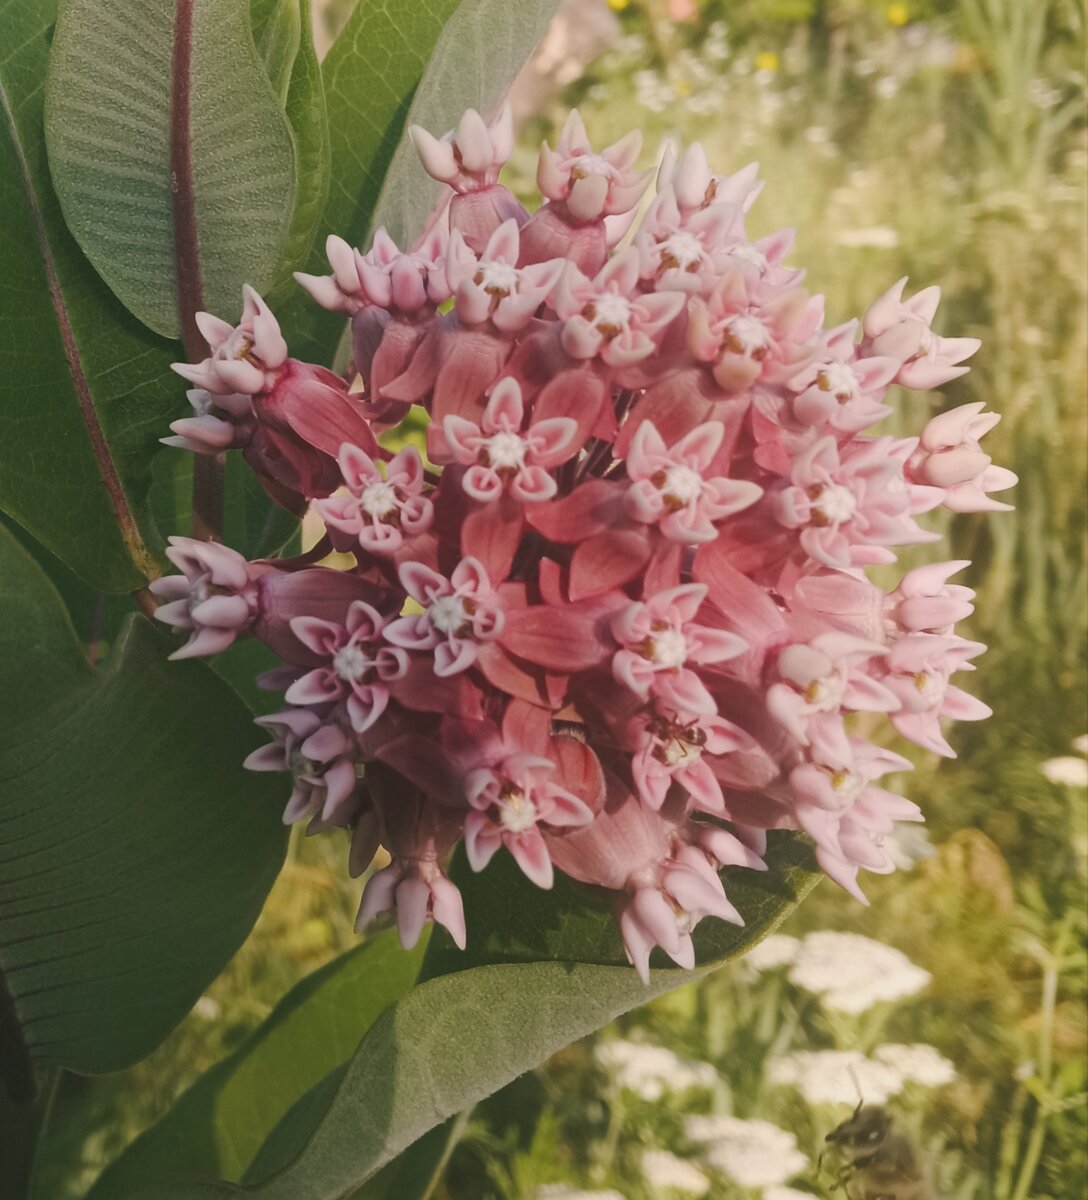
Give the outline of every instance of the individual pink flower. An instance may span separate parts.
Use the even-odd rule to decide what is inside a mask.
[[[151,582],[148,590],[165,602],[155,612],[156,619],[184,631],[192,631],[186,644],[169,656],[172,660],[219,654],[252,626],[258,610],[257,577],[268,568],[252,567],[242,555],[224,545],[176,536],[170,538],[166,555],[182,571],[181,575],[165,576]]]
[[[926,533],[915,524],[911,513],[919,510],[919,501],[928,508],[938,501],[921,489],[912,489],[903,479],[903,462],[914,443],[896,443],[890,438],[875,439],[842,453],[833,437],[819,440],[795,462],[791,474],[791,485],[774,497],[773,510],[778,521],[788,528],[799,529],[801,546],[813,559],[830,567],[845,568],[858,564],[894,561],[894,555],[885,547],[936,540],[939,535]]]
[[[840,718],[826,714],[810,722],[810,737],[804,760],[790,770],[789,781],[801,823],[805,825],[804,811],[814,809],[838,813],[851,808],[875,779],[894,771],[912,770],[912,764],[904,757],[859,738],[849,736]]]
[[[837,713],[842,710],[878,712],[893,712],[901,706],[896,695],[869,673],[866,667],[871,660],[884,654],[886,646],[839,632],[828,632],[816,636],[806,643],[795,643],[779,650],[775,667],[781,682],[771,684],[767,692],[767,709],[803,746],[808,743],[808,719],[818,713]]]
[[[384,475],[372,458],[356,446],[346,444],[341,447],[337,460],[348,495],[339,494],[315,502],[313,507],[329,529],[337,550],[346,551],[357,545],[367,552],[380,557],[392,556],[401,549],[406,539],[424,532],[431,527],[434,515],[432,500],[424,493],[424,467],[418,452],[413,446],[404,447],[386,464]]]
[[[491,235],[478,257],[457,230],[451,236],[446,267],[447,279],[455,297],[455,311],[463,325],[474,326],[489,323],[502,333],[513,333],[525,327],[556,284],[564,265],[561,259],[519,267],[520,237],[517,221],[510,219],[502,223]]]
[[[308,709],[289,709],[272,715],[256,718],[255,723],[272,731],[275,741],[250,753],[244,762],[245,768],[256,771],[291,772],[294,786],[283,816],[284,823],[291,824],[308,816],[332,823],[347,819],[351,809],[350,803],[358,782],[351,754],[351,744],[345,732],[336,724],[326,724],[318,713]]]
[[[975,353],[981,344],[976,338],[943,338],[933,333],[930,327],[940,299],[940,288],[933,286],[924,289],[906,301],[901,298],[908,278],[904,277],[870,307],[864,316],[863,327],[872,355],[897,357],[902,364],[894,380],[905,387],[922,390],[938,387],[966,373],[970,368],[958,364]]]
[[[691,936],[692,930],[705,916],[714,916],[738,925],[744,925],[742,917],[726,897],[722,883],[706,856],[700,854],[679,860],[671,859],[633,874],[627,884],[628,898],[619,905],[618,921],[627,956],[645,983],[649,981],[649,956],[654,947],[658,946],[681,967],[690,970],[695,966],[694,945]]]
[[[275,318],[254,290],[246,284],[244,317],[236,328],[208,314],[198,314],[198,323],[213,353],[199,364],[172,364],[176,372],[218,398],[219,414],[208,414],[235,426],[231,447],[239,448],[274,499],[297,511],[301,508],[300,499],[328,495],[340,484],[335,455],[346,440],[366,450],[376,450],[375,440],[359,404],[340,377],[321,367],[289,358]],[[198,417],[199,425],[183,425],[176,431],[187,443],[225,436],[226,431]],[[241,401],[242,396],[252,397],[248,409]]]
[[[624,508],[628,516],[639,523],[656,525],[667,540],[692,545],[711,541],[717,536],[716,523],[754,503],[763,492],[758,485],[748,481],[706,476],[724,438],[724,426],[719,422],[708,422],[698,426],[668,448],[653,423],[648,420],[642,422],[635,433],[626,457],[627,472],[631,483],[624,496]]]
[[[355,601],[350,605],[343,625],[314,617],[300,616],[290,622],[292,633],[322,661],[322,665],[313,668],[290,685],[284,697],[290,704],[305,706],[344,702],[352,728],[360,734],[370,728],[384,713],[390,698],[389,684],[406,675],[409,656],[404,649],[383,644],[382,632],[387,622],[384,616],[364,601]]]
[[[639,286],[640,269],[637,250],[630,248],[613,256],[593,279],[588,279],[571,263],[560,278],[552,299],[552,306],[564,325],[560,336],[563,349],[574,359],[600,358],[609,367],[626,368],[644,360],[656,350],[660,333],[684,309],[685,297],[682,292],[642,292]]]
[[[470,770],[463,779],[464,795],[472,810],[465,818],[464,837],[469,863],[475,871],[483,870],[499,848],[505,846],[529,879],[539,887],[550,888],[553,883],[553,867],[540,827],[554,830],[589,825],[594,815],[584,801],[555,782],[556,765],[551,759],[527,753],[517,753]]]
[[[243,286],[244,307],[241,321],[236,327],[208,313],[197,313],[196,322],[211,351],[210,355],[199,364],[174,363],[172,368],[184,378],[215,395],[238,393],[251,396],[271,388],[287,358],[287,348],[276,319],[258,293],[247,284]]]
[[[416,945],[427,921],[432,920],[447,929],[459,949],[465,949],[467,934],[462,899],[458,889],[445,874],[436,858],[397,860],[371,877],[364,891],[355,925],[360,931],[383,912],[396,913],[399,940],[403,948],[409,951]]]
[[[616,680],[644,699],[652,695],[665,704],[695,714],[717,715],[714,701],[692,666],[722,662],[743,652],[746,644],[736,635],[696,623],[695,618],[709,591],[705,584],[686,584],[654,594],[643,601],[628,604],[611,618],[612,634],[621,647],[612,657],[612,671]]]
[[[640,799],[653,809],[660,810],[674,783],[686,792],[694,808],[701,812],[723,814],[726,809],[721,787],[705,756],[720,756],[751,745],[751,738],[736,726],[716,716],[687,712],[649,710],[632,719],[627,733],[632,750],[632,774]]]
[[[816,353],[812,340],[822,320],[822,297],[810,297],[801,289],[791,289],[763,298],[759,285],[741,270],[727,271],[707,300],[693,299],[689,313],[688,346],[698,360],[710,364],[715,381],[728,393],[744,392],[759,380],[780,382],[796,375]]]
[[[717,204],[686,214],[682,213],[673,188],[664,188],[647,209],[633,243],[639,255],[641,277],[659,291],[679,291],[689,294],[707,294],[714,288],[719,276],[718,265],[720,256],[727,245],[736,244],[742,238],[737,209],[732,205]]]
[[[383,631],[387,642],[410,650],[433,651],[435,675],[443,677],[469,669],[477,659],[480,643],[497,639],[503,629],[503,613],[483,565],[476,558],[463,558],[448,579],[420,562],[405,562],[398,567],[400,581],[410,597],[423,607],[424,612],[393,620]]]
[[[462,193],[491,186],[497,182],[499,173],[514,150],[514,129],[512,111],[508,103],[504,103],[496,118],[488,124],[476,109],[467,109],[456,129],[438,139],[418,125],[410,126],[409,133],[413,144],[428,174]]]
[[[899,358],[888,356],[857,357],[854,339],[857,322],[851,322],[830,333],[827,339],[827,356],[810,365],[787,385],[797,394],[792,403],[793,414],[803,424],[812,426],[825,424],[840,433],[851,434],[859,432],[888,416],[893,410],[881,402],[887,387],[901,366]]]
[[[658,173],[658,192],[671,186],[678,209],[686,215],[715,204],[721,204],[747,212],[764,187],[758,180],[758,164],[750,164],[731,176],[716,175],[711,169],[704,147],[696,141],[690,145],[679,159],[671,145],[667,145]]]
[[[429,429],[428,451],[437,463],[456,462],[468,468],[462,478],[463,490],[474,499],[486,503],[497,499],[506,491],[519,502],[532,503],[548,500],[557,493],[557,484],[550,471],[574,455],[580,448],[577,440],[578,426],[574,419],[560,416],[533,421],[523,430],[525,410],[520,387],[514,379],[507,378],[495,385],[478,425],[458,415],[447,415],[440,426],[432,425]]]
[[[888,673],[883,682],[900,700],[902,707],[891,715],[892,723],[901,735],[942,756],[955,757],[955,753],[942,734],[939,720],[942,716],[960,720],[980,720],[990,716],[992,711],[986,704],[950,683],[950,676],[958,670],[973,669],[969,661],[985,651],[985,645],[956,637],[914,634],[899,639],[889,650],[887,656]]]
[[[553,152],[545,142],[541,149],[537,171],[537,184],[542,195],[554,203],[561,203],[575,221],[588,222],[609,215],[625,213],[636,205],[644,190],[651,172],[636,172],[632,169],[641,148],[641,133],[636,130],[600,152],[592,151],[584,125],[577,110],[571,110]]]
[[[923,431],[917,449],[908,462],[911,477],[920,483],[944,489],[943,505],[956,512],[1009,511],[1013,506],[990,498],[988,492],[1007,490],[1019,481],[1012,471],[992,464],[992,460],[980,447],[979,440],[1001,420],[1000,414],[984,412],[984,401],[958,406],[931,419]]]
[[[161,443],[199,454],[216,455],[226,450],[243,446],[247,439],[243,431],[253,422],[253,405],[251,396],[235,393],[217,395],[200,388],[187,390],[186,396],[194,411],[195,416],[176,420],[169,425],[175,436],[160,439]]]
[[[948,578],[969,565],[967,559],[949,562],[929,564],[906,573],[896,588],[883,597],[883,608],[891,633],[897,637],[905,633],[949,634],[957,622],[966,618],[973,612],[974,591],[964,586],[947,583]]]

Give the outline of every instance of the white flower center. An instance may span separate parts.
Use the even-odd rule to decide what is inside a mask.
[[[591,175],[601,175],[611,178],[615,173],[613,166],[600,154],[587,153],[579,155],[569,163],[571,178],[578,179]]]
[[[654,665],[660,669],[671,669],[681,666],[686,658],[686,641],[681,631],[674,628],[669,628],[653,635],[651,647],[652,659]]]
[[[510,787],[501,794],[498,802],[499,814],[499,822],[506,831],[514,833],[524,832],[536,824],[537,816],[536,809],[532,802],[520,788]]]
[[[767,349],[771,341],[769,333],[761,321],[754,317],[741,315],[727,321],[724,342],[726,348],[736,353],[752,355]]]
[[[828,484],[823,487],[813,500],[813,510],[823,518],[827,524],[838,525],[851,519],[855,514],[857,507],[856,498],[850,489],[842,485]]]
[[[695,269],[702,260],[702,246],[695,236],[685,231],[677,231],[664,240],[660,247],[661,260],[664,266],[677,268],[681,270],[690,271]]]
[[[808,684],[803,693],[805,701],[809,704],[822,709],[836,708],[840,705],[844,690],[843,679],[836,673],[815,680]]]
[[[701,757],[702,748],[679,737],[673,737],[663,744],[661,756],[664,765],[670,768],[675,768],[688,765],[698,761]]]
[[[516,290],[519,277],[517,269],[506,263],[498,261],[483,263],[476,277],[476,282],[487,292],[509,295]]]
[[[338,676],[345,681],[354,682],[362,678],[372,664],[363,651],[357,644],[348,644],[337,651],[333,657],[332,664]]]
[[[865,786],[865,780],[856,773],[846,769],[840,769],[831,772],[831,782],[833,791],[845,808],[854,802]]]
[[[748,243],[741,242],[731,247],[728,252],[729,256],[757,267],[761,273],[766,270],[768,264],[765,255],[756,247]]]
[[[428,612],[430,623],[434,629],[443,634],[455,633],[471,621],[460,596],[447,596],[436,599],[430,606]]]
[[[660,490],[681,505],[686,506],[698,499],[703,489],[703,482],[701,476],[694,469],[681,465],[668,468],[663,486]]]
[[[852,370],[845,364],[836,362],[826,364],[820,368],[817,374],[817,384],[822,391],[829,392],[833,394],[838,401],[844,402],[852,398],[857,389],[857,380]]]
[[[367,486],[363,491],[360,498],[360,507],[370,516],[379,520],[397,509],[398,505],[394,487],[387,482],[376,482]]]
[[[627,327],[631,313],[631,304],[625,297],[611,293],[606,293],[596,298],[594,302],[595,314],[594,322],[598,328],[610,331],[614,330],[618,331]]]
[[[483,444],[490,466],[497,470],[514,470],[522,468],[525,464],[526,444],[523,438],[517,434],[508,432],[499,432],[488,439]]]

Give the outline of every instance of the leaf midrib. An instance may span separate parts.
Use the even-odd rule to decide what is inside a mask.
[[[0,108],[11,139],[29,212],[70,377],[94,458],[111,506],[117,519],[123,544],[133,565],[146,579],[160,574],[154,558],[144,542],[109,447],[92,398],[79,347],[69,318],[67,306],[56,268],[43,217],[33,186],[27,157],[4,82],[0,76]]]

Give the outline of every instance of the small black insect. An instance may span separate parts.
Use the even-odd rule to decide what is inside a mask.
[[[826,1135],[827,1148],[821,1156],[821,1165],[826,1155],[833,1159],[835,1176],[833,1190],[842,1189],[848,1200],[936,1200],[920,1155],[908,1137],[894,1130],[892,1117],[883,1106],[866,1106],[860,1101],[852,1116]]]

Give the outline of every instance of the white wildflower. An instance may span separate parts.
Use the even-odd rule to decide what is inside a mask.
[[[684,1130],[691,1140],[705,1144],[704,1162],[742,1187],[764,1187],[783,1183],[808,1167],[808,1161],[797,1147],[794,1135],[768,1122],[760,1120],[745,1120],[726,1116],[690,1117]]]
[[[1088,755],[1088,734],[1084,734],[1074,739],[1072,743],[1072,747],[1081,754]]]
[[[858,1051],[821,1051],[799,1051],[773,1060],[768,1067],[768,1078],[774,1084],[794,1087],[809,1104],[830,1103],[856,1104],[860,1096],[866,1104],[880,1104],[902,1091],[904,1077],[890,1064],[872,1061]]]
[[[850,248],[892,249],[899,244],[899,233],[891,226],[869,226],[843,229],[834,234],[834,241],[838,245]]]
[[[860,935],[830,931],[821,931],[806,935],[788,977],[794,985],[819,996],[822,1004],[829,1009],[854,1014],[861,1013],[879,1002],[899,1000],[921,991],[931,980],[930,974],[914,964],[898,950]]]
[[[1040,769],[1045,776],[1050,782],[1070,787],[1083,788],[1088,787],[1088,760],[1070,756],[1062,756],[1042,762]]]
[[[641,1161],[642,1175],[655,1193],[669,1190],[697,1197],[704,1197],[710,1190],[710,1181],[700,1170],[691,1163],[667,1151],[653,1149],[644,1151]]]
[[[618,1085],[631,1091],[647,1102],[655,1102],[667,1093],[676,1093],[696,1088],[711,1089],[716,1081],[716,1072],[711,1064],[690,1062],[682,1059],[666,1048],[645,1043],[618,1040],[600,1043],[594,1052],[598,1062],[610,1072]]]
[[[937,1087],[953,1082],[956,1073],[953,1064],[929,1044],[886,1044],[878,1047],[874,1053],[875,1059],[897,1071],[905,1081],[928,1087]]]
[[[773,934],[764,939],[745,954],[744,963],[758,972],[768,971],[791,964],[795,961],[801,946],[800,940],[789,935]]]

